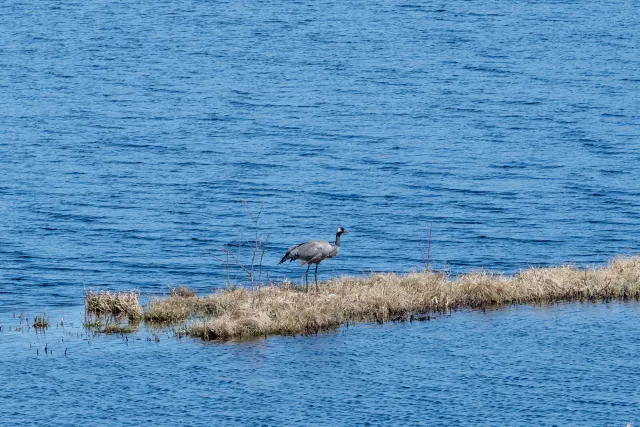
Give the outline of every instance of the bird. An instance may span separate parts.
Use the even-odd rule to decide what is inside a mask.
[[[335,244],[331,245],[327,240],[315,240],[291,246],[279,263],[280,264],[288,260],[291,261],[300,260],[302,265],[307,264],[306,276],[306,288],[308,292],[308,274],[311,264],[316,264],[315,273],[316,291],[318,291],[318,267],[321,262],[328,258],[332,258],[338,255],[340,248],[340,235],[350,233],[342,227],[338,227],[336,234]]]

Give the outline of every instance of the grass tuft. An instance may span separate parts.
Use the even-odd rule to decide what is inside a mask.
[[[188,319],[189,317],[197,312],[196,303],[197,298],[193,297],[177,297],[173,296],[165,299],[153,298],[147,306],[143,317],[145,321],[160,323],[173,323]]]
[[[186,298],[195,297],[197,292],[193,289],[189,287],[182,285],[179,286],[174,288],[170,288],[170,296],[175,297],[181,297]]]
[[[34,318],[33,327],[36,328],[46,328],[50,326],[50,323],[48,317],[44,314],[41,316],[35,315]]]
[[[117,316],[122,315],[126,315],[131,319],[140,319],[142,316],[142,309],[139,302],[139,292],[136,291],[111,293],[110,291],[94,292],[90,290],[85,294],[85,308],[88,313],[103,315],[112,315]]]

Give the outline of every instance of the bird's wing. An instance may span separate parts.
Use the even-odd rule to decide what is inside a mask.
[[[329,242],[320,240],[315,240],[291,246],[280,262],[281,263],[287,260],[294,261],[299,259],[303,261],[308,261],[318,256],[324,257],[331,249],[331,245]]]
[[[325,255],[331,250],[331,246],[329,242],[321,240],[316,240],[314,241],[310,241],[300,245],[296,250],[298,258],[305,259],[311,259],[319,255]]]

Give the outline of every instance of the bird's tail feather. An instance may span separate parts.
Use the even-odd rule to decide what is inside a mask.
[[[287,260],[294,261],[298,258],[296,249],[301,245],[295,245],[290,247],[284,256],[280,261],[279,264],[283,263]]]

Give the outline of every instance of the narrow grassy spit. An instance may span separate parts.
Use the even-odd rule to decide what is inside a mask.
[[[337,328],[348,323],[367,321],[385,322],[428,319],[427,314],[467,308],[480,308],[523,303],[541,304],[565,301],[583,301],[640,299],[640,257],[614,259],[607,267],[580,269],[570,266],[550,268],[530,268],[512,276],[497,275],[485,272],[469,273],[453,279],[444,273],[424,272],[401,275],[380,273],[364,277],[342,277],[322,284],[318,292],[304,292],[303,287],[293,286],[287,282],[254,290],[242,289],[222,290],[205,297],[183,296],[172,293],[169,298],[152,300],[146,307],[143,316],[146,321],[172,323],[189,321],[188,331],[190,335],[210,340],[254,337],[259,336],[308,334]]]

